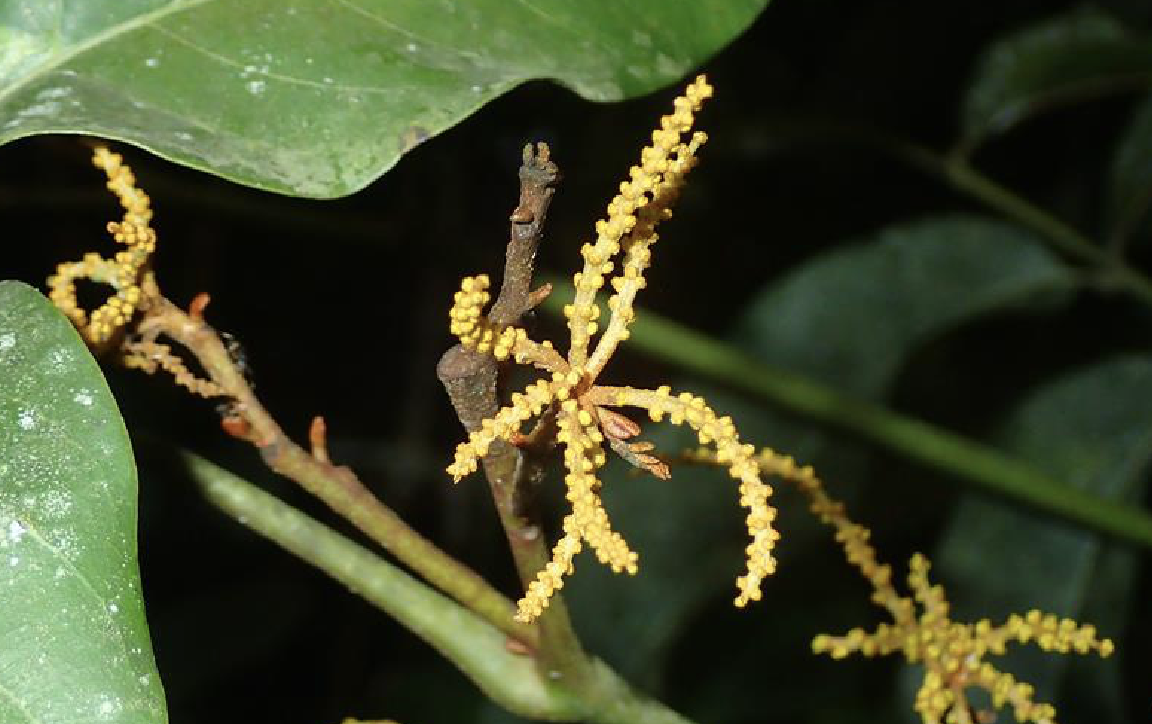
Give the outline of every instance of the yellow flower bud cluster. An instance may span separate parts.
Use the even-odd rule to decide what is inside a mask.
[[[607,326],[588,362],[589,376],[594,379],[600,372],[619,344],[630,337],[628,327],[634,320],[634,305],[636,296],[646,285],[644,274],[650,265],[651,247],[659,238],[655,228],[661,221],[672,216],[671,207],[678,198],[687,173],[697,164],[696,153],[706,139],[704,132],[696,132],[689,143],[678,143],[663,160],[664,171],[653,188],[651,201],[637,211],[636,223],[621,242],[623,261],[621,272],[610,281],[614,292],[606,302],[611,315]]]
[[[618,193],[607,206],[607,218],[596,222],[596,241],[582,246],[583,270],[574,276],[575,295],[572,303],[565,308],[571,339],[569,361],[575,366],[583,366],[587,357],[589,342],[598,330],[597,318],[599,310],[595,303],[596,294],[603,285],[605,277],[614,270],[613,257],[621,250],[623,238],[633,232],[638,223],[637,215],[665,191],[678,186],[691,164],[691,156],[703,141],[703,134],[692,140],[691,151],[681,141],[683,135],[692,129],[697,111],[714,90],[701,75],[687,87],[685,94],[674,101],[674,112],[661,118],[660,128],[652,133],[652,144],[642,150],[640,164],[631,168],[628,180],[621,183]],[[645,238],[653,236],[656,222],[668,215],[666,200],[650,213],[642,227]]]
[[[100,344],[106,341],[120,328],[127,324],[144,300],[141,287],[147,263],[156,246],[156,235],[150,224],[152,213],[148,196],[136,186],[136,178],[120,155],[100,146],[94,152],[93,163],[108,175],[107,187],[117,196],[125,212],[121,222],[110,222],[107,227],[116,242],[127,247],[116,254],[113,260],[107,260],[94,253],[86,254],[80,262],[66,262],[58,265],[56,273],[47,280],[51,299],[75,324],[89,343]],[[90,315],[78,305],[75,283],[80,279],[87,279],[114,287],[114,294]]]
[[[758,465],[765,476],[773,476],[794,483],[810,498],[810,510],[823,522],[835,529],[835,539],[841,546],[849,563],[856,566],[873,587],[872,601],[885,608],[898,622],[909,621],[914,617],[914,608],[911,602],[898,594],[893,586],[891,567],[878,561],[876,552],[870,543],[871,531],[848,518],[843,504],[827,495],[820,480],[811,466],[798,466],[792,457],[778,453],[770,448],[763,448],[757,456]]]
[[[449,313],[451,333],[456,336],[465,347],[473,349],[482,354],[490,354],[499,360],[507,359],[518,343],[526,340],[527,336],[524,330],[511,326],[494,325],[482,312],[489,299],[489,280],[486,274],[473,277],[467,277],[462,280],[460,289],[455,295],[454,304]]]

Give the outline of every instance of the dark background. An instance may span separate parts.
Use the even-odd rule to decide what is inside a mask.
[[[302,440],[313,414],[327,417],[334,459],[351,466],[411,524],[518,596],[497,521],[479,477],[453,486],[443,471],[461,434],[433,372],[437,358],[450,344],[445,315],[460,276],[500,268],[522,143],[547,140],[566,177],[551,212],[540,268],[570,275],[583,242],[674,91],[610,106],[585,102],[560,87],[541,82],[524,85],[407,155],[394,170],[352,198],[327,203],[283,198],[245,189],[122,148],[152,198],[161,242],[155,265],[166,296],[182,304],[202,290],[212,295],[209,319],[244,342],[261,398],[289,433]],[[1004,3],[776,0],[748,32],[704,67],[718,92],[700,119],[711,138],[676,217],[661,236],[643,305],[709,334],[724,338],[761,287],[827,249],[900,220],[977,207],[945,186],[875,151],[834,143],[797,144],[776,130],[783,119],[820,118],[887,131],[943,150],[957,137],[958,102],[980,51],[992,40],[1073,4],[1041,0]],[[138,450],[141,484],[141,556],[148,615],[173,722],[337,722],[346,714],[405,722],[506,722],[448,662],[366,603],[206,505],[171,456],[172,444],[195,449],[332,523],[327,512],[262,469],[253,450],[220,434],[212,405],[183,394],[167,381],[109,367],[107,372]],[[898,688],[896,659],[831,661],[808,651],[813,634],[879,621],[855,572],[825,542],[793,555],[756,607],[734,612],[727,587],[701,603],[660,659],[643,666],[642,685],[701,722],[871,722],[909,720],[912,693]],[[1122,300],[1089,294],[1050,316],[993,319],[920,351],[900,380],[893,405],[979,437],[991,413],[1011,403],[1020,381],[1075,364],[1090,349],[1149,351],[1148,319]],[[0,202],[7,233],[3,275],[40,284],[56,264],[105,243],[100,229],[119,214],[76,138],[32,138],[0,148]],[[1076,225],[1094,229],[1102,215],[1099,182],[1109,150],[1136,97],[1120,95],[1047,114],[981,149],[975,165]],[[860,456],[851,479],[856,517],[874,527],[881,554],[896,564],[931,546],[958,492],[952,482],[844,439]],[[1147,676],[1139,672],[1152,632],[1138,614],[1118,652],[1130,721],[1150,721]],[[647,386],[684,375],[626,349],[612,366],[610,380]],[[733,492],[728,539],[732,578],[741,570],[742,530]],[[1135,27],[1146,29],[1152,10],[1136,1],[1106,4]],[[587,617],[576,607],[575,624],[595,641],[611,635],[613,621]],[[555,322],[541,317],[535,333],[562,340]],[[1135,601],[1150,600],[1146,563]],[[576,579],[596,566],[584,556]],[[634,585],[622,577],[604,585]]]

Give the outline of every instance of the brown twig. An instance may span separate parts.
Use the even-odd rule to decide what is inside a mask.
[[[269,468],[298,483],[425,579],[530,649],[538,647],[538,634],[533,628],[513,621],[514,605],[476,573],[435,547],[374,496],[348,467],[333,465],[328,459],[325,437],[326,427],[321,418],[316,418],[310,431],[311,453],[289,439],[257,398],[221,335],[205,322],[203,314],[207,301],[205,294],[196,298],[187,313],[153,290],[150,303],[136,330],[145,341],[164,336],[184,347],[197,360],[214,386],[230,399],[225,430],[256,445]]]
[[[511,237],[507,247],[502,288],[488,316],[494,324],[513,325],[542,298],[539,290],[532,291],[534,260],[543,232],[545,218],[560,175],[545,143],[525,146],[519,175],[520,187],[519,203],[511,215]],[[522,583],[526,588],[551,558],[541,527],[530,503],[544,470],[540,458],[503,441],[496,441],[483,459],[484,470]],[[497,362],[491,357],[457,345],[443,354],[436,371],[466,431],[478,429],[482,421],[495,415],[499,407]],[[539,620],[541,664],[569,679],[585,677],[588,664],[562,601],[554,601],[547,614]]]
[[[534,306],[533,295],[531,289],[535,255],[542,237],[547,211],[561,177],[558,167],[551,161],[549,147],[542,142],[533,147],[530,143],[524,147],[521,166],[519,171],[520,187],[519,203],[510,216],[511,237],[506,250],[504,274],[500,292],[488,315],[492,322],[499,325],[516,324],[524,313]]]

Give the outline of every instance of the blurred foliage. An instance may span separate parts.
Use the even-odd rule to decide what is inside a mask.
[[[746,34],[705,67],[718,93],[701,122],[712,138],[677,215],[665,229],[642,303],[767,361],[1007,450],[1068,482],[1139,505],[1146,501],[1152,313],[1143,303],[1113,291],[1104,268],[1067,265],[1046,238],[870,146],[786,146],[773,130],[781,119],[877,130],[938,149],[958,149],[967,161],[1137,269],[1152,269],[1148,199],[1152,198],[1151,9],[1135,0],[1094,5],[1034,0],[973,9],[971,3],[777,1]],[[477,480],[450,487],[443,472],[459,430],[431,370],[449,341],[445,316],[460,275],[498,271],[522,142],[547,139],[565,174],[540,255],[545,268],[566,271],[666,97],[595,107],[556,87],[528,83],[405,157],[394,170],[356,197],[326,205],[260,195],[143,158],[133,159],[155,203],[162,244],[157,263],[174,300],[211,291],[210,319],[245,342],[261,396],[298,438],[314,413],[329,419],[334,459],[356,468],[405,518],[514,594],[518,592],[485,487]],[[510,722],[444,661],[361,601],[225,520],[197,498],[166,450],[173,439],[203,451],[323,518],[313,504],[260,469],[250,450],[219,435],[210,410],[158,381],[111,369],[108,375],[141,451],[143,572],[156,647],[174,722],[337,721],[347,715],[403,721]],[[911,697],[895,662],[816,659],[808,647],[814,633],[876,622],[867,589],[796,496],[780,488],[781,567],[757,606],[733,611],[731,580],[741,566],[744,536],[728,479],[713,471],[677,467],[670,481],[608,473],[606,506],[642,558],[637,578],[616,577],[579,559],[568,592],[576,625],[590,649],[669,704],[704,722],[850,722],[897,721],[910,715]],[[1152,624],[1137,614],[1152,593],[1146,555],[956,485],[956,481],[699,380],[681,379],[736,419],[746,437],[812,462],[857,520],[873,527],[880,554],[898,567],[916,549],[930,554],[963,619],[1038,607],[1096,622],[1118,645],[1111,661],[1019,657],[1004,668],[1044,685],[1065,723],[1150,721],[1140,660],[1152,642]],[[41,280],[60,258],[75,258],[113,212],[74,143],[33,138],[1,149],[0,205],[16,237],[40,242],[9,247],[4,276]],[[623,347],[612,379],[639,385],[675,373]],[[686,441],[653,425],[644,436],[672,449]]]

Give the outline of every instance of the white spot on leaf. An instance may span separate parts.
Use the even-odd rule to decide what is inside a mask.
[[[14,543],[19,543],[25,534],[27,529],[17,520],[13,519],[9,524],[7,534],[9,540]]]

